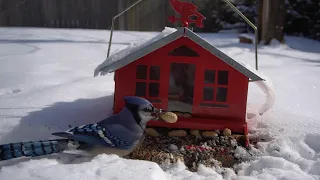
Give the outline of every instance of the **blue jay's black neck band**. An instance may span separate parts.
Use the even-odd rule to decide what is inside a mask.
[[[141,120],[139,115],[138,112],[139,111],[134,111],[136,110],[132,111],[132,113],[134,117],[135,121],[136,119],[137,124],[141,125],[140,124]]]
[[[143,129],[141,126],[140,121],[141,123],[141,119],[138,113],[138,108],[134,106],[128,106],[129,111],[131,112],[137,124]]]

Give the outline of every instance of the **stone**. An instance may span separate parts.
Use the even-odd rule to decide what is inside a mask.
[[[146,131],[147,135],[154,137],[159,137],[160,135],[160,133],[156,130],[153,128],[147,128]]]
[[[225,128],[223,132],[223,135],[226,136],[231,136],[232,134],[231,130],[227,128]]]
[[[173,151],[177,151],[179,149],[176,145],[172,144],[170,144],[169,147],[170,150]]]
[[[173,136],[178,137],[183,137],[187,135],[187,132],[184,130],[173,130],[169,132],[168,135],[168,136],[173,137]]]
[[[210,138],[218,136],[218,134],[214,131],[204,131],[202,134],[203,137]]]

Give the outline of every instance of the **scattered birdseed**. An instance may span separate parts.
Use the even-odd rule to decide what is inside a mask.
[[[189,133],[185,136],[177,137],[173,136],[171,137],[167,134],[172,130],[164,128],[156,128],[157,132],[161,135],[157,137],[147,136],[141,146],[137,149],[124,158],[133,159],[145,160],[158,163],[158,165],[175,163],[179,160],[185,163],[190,171],[196,171],[199,165],[202,164],[207,167],[230,167],[241,162],[241,159],[235,156],[235,149],[239,146],[239,142],[237,140],[234,136],[223,136],[223,134],[219,134],[218,136],[212,136],[209,138],[198,138],[191,134],[189,130],[185,130]]]

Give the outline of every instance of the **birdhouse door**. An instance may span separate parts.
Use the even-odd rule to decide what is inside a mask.
[[[168,93],[168,110],[173,111],[175,111],[187,113],[192,113],[193,101],[194,95],[194,91],[195,69],[195,64],[184,63],[180,62],[173,62],[170,66],[169,86]]]

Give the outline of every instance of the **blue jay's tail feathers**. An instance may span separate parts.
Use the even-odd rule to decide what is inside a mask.
[[[68,148],[69,139],[57,139],[56,140],[38,141],[22,142],[16,143],[4,144],[0,145],[0,161],[12,159],[22,157],[33,157],[37,156],[46,155],[62,152],[64,150]]]

